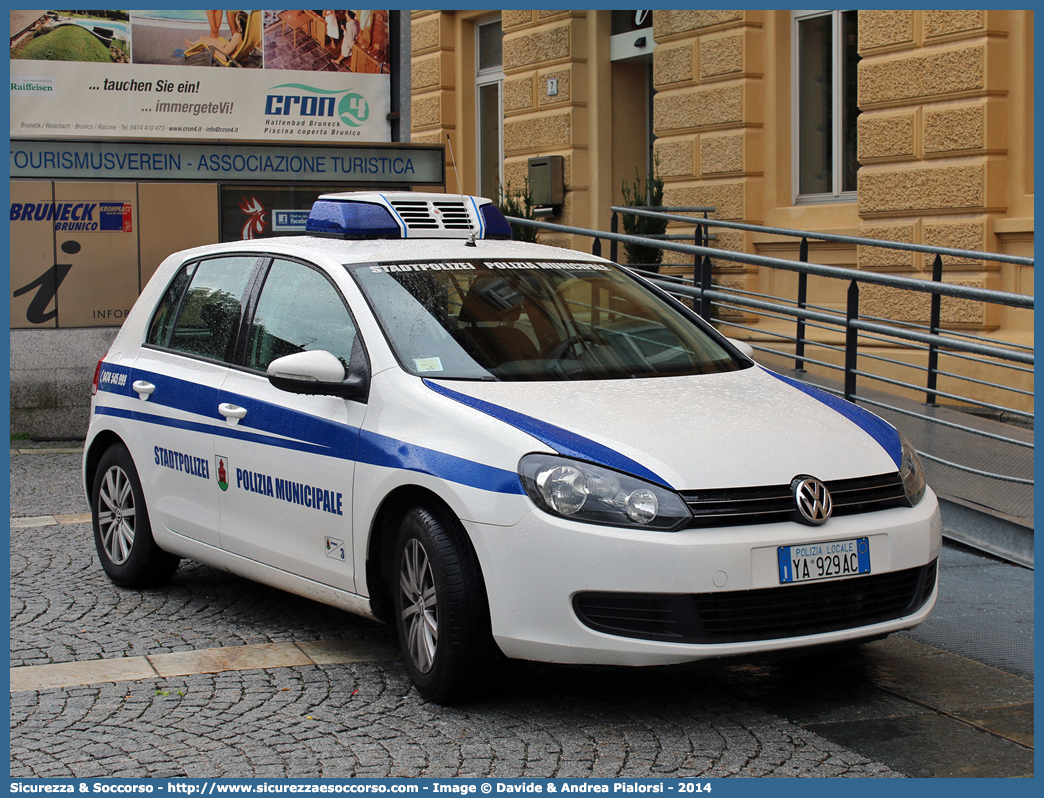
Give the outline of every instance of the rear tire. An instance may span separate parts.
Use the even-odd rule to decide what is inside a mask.
[[[129,452],[122,443],[115,443],[103,454],[96,473],[92,493],[92,516],[95,542],[100,562],[107,575],[118,586],[133,588],[157,587],[167,582],[177,569],[180,559],[158,547],[154,540],[139,477]]]
[[[452,704],[479,698],[496,679],[503,657],[492,638],[487,596],[477,558],[465,531],[458,520],[443,508],[420,506],[410,510],[403,519],[394,551],[392,578],[397,630],[407,670],[417,690],[423,697],[440,704]]]

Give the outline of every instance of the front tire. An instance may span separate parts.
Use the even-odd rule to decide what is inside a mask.
[[[503,658],[492,639],[487,597],[477,558],[464,529],[452,514],[441,508],[416,506],[403,518],[394,552],[393,586],[396,624],[407,670],[417,690],[423,697],[441,704],[457,703],[479,697],[495,678]]]
[[[95,477],[92,493],[92,515],[95,543],[101,565],[111,580],[119,586],[133,588],[157,587],[168,581],[176,570],[180,561],[178,557],[162,550],[155,544],[139,478],[131,456],[123,443],[112,444],[102,456]]]

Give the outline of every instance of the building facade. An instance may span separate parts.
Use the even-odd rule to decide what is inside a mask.
[[[173,252],[206,243],[302,233],[311,204],[323,192],[369,189],[443,188],[443,147],[409,146],[408,17],[404,37],[401,10],[337,12],[285,11],[210,12],[178,9],[136,11],[11,11],[10,222],[11,434],[45,438],[77,438],[86,433],[91,381],[97,360],[106,352],[131,306],[162,260]],[[225,63],[208,30],[215,24],[224,40],[242,42]],[[235,23],[243,29],[238,38],[229,27]]]
[[[447,188],[469,192],[494,193],[499,182],[513,190],[524,186],[530,157],[556,155],[564,158],[565,200],[553,222],[608,231],[611,205],[623,204],[622,184],[655,169],[665,182],[664,206],[713,206],[715,218],[786,228],[1029,256],[1033,254],[1033,11],[979,10],[782,11],[738,10],[597,11],[593,10],[414,11],[412,17],[412,142],[453,142],[456,162],[448,164]],[[930,279],[931,255],[812,241],[810,261]],[[943,324],[1015,343],[1032,344],[1032,312],[946,299]],[[944,280],[1032,295],[1032,267],[944,257]],[[862,313],[927,322],[927,296],[865,286]],[[721,284],[769,294],[795,295],[793,274],[721,263],[715,277]],[[717,230],[716,247],[796,260],[798,240],[769,234]],[[812,280],[810,302],[843,308],[845,282]],[[541,241],[589,250],[590,239],[544,232]],[[684,273],[683,256],[665,252],[665,271]],[[498,120],[487,108],[498,99],[504,111]],[[774,323],[758,322],[768,337]]]

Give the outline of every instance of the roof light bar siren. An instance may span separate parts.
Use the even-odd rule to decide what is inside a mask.
[[[465,195],[459,196],[413,192],[380,193],[376,192],[349,192],[323,195],[314,203],[307,222],[306,232],[314,235],[347,239],[386,239],[439,238],[468,239],[473,244],[475,239],[512,239],[511,228],[499,208],[489,199]]]

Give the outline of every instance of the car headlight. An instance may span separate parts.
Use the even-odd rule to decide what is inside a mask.
[[[905,437],[900,434],[902,449],[900,472],[907,498],[912,507],[920,502],[924,495],[926,487],[922,462],[913,446]]]
[[[580,461],[553,455],[531,454],[523,457],[519,464],[519,474],[527,494],[541,509],[554,515],[575,520],[612,526],[639,527],[673,532],[691,519],[691,514],[679,495],[670,490],[630,475]]]

